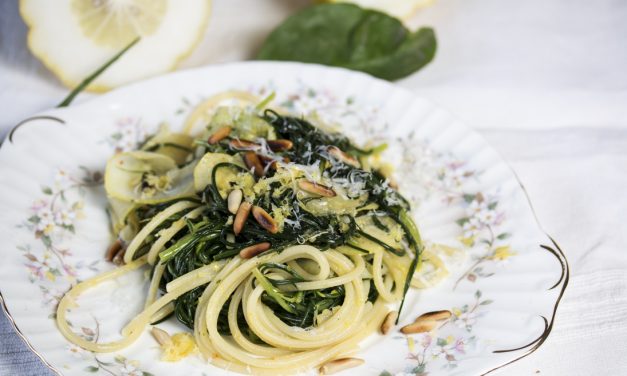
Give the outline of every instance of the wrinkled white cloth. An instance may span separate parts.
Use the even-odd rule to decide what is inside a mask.
[[[438,103],[482,133],[513,167],[526,187],[543,226],[561,245],[570,263],[572,276],[551,336],[538,351],[494,374],[513,375],[627,375],[627,226],[627,21],[627,2],[619,0],[437,0],[434,5],[422,11],[410,21],[411,26],[432,25],[436,29],[439,46],[436,59],[426,69],[398,83]],[[56,104],[67,92],[25,48],[25,27],[18,15],[16,2],[4,1],[0,3],[0,100],[3,110],[0,119],[0,134],[4,134],[20,119]],[[287,15],[308,2],[304,0],[214,0],[214,12],[206,37],[196,51],[185,63],[186,67],[251,58],[266,33]],[[45,375],[50,374],[19,340],[5,318],[0,316],[0,374]]]

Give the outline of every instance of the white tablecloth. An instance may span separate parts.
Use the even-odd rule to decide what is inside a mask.
[[[433,25],[437,31],[439,47],[435,61],[421,72],[399,82],[403,86],[437,102],[483,134],[514,168],[527,188],[542,224],[564,249],[572,269],[572,280],[558,313],[556,325],[549,339],[536,353],[504,369],[500,374],[515,375],[627,375],[627,212],[627,0],[436,0],[436,4],[411,19],[411,25]],[[0,134],[4,134],[20,119],[56,104],[67,92],[25,48],[25,27],[17,13],[15,1],[0,1],[0,102],[3,110],[0,119]],[[214,13],[204,41],[185,63],[186,67],[251,58],[264,35],[287,15],[308,2],[304,0],[214,0]],[[0,374],[43,375],[48,373],[15,335],[5,318],[0,317]]]

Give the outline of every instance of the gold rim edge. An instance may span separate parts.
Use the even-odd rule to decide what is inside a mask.
[[[61,372],[49,363],[32,345],[26,337],[21,331],[18,327],[9,311],[4,298],[0,290],[0,305],[5,316],[6,316],[18,337],[22,340],[29,349],[32,352],[41,360],[43,364],[47,367],[54,373],[59,376],[62,376]]]

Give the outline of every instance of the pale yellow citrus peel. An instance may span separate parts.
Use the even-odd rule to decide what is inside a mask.
[[[335,3],[351,3],[359,6],[363,8],[378,10],[400,19],[402,20],[406,20],[412,17],[419,10],[432,4],[436,0],[328,0],[328,2]]]
[[[86,90],[100,92],[131,82],[163,73],[173,69],[190,54],[203,37],[210,16],[211,0],[20,0],[20,12],[29,29],[27,40],[28,48],[65,86],[73,88],[137,37],[141,38],[140,42],[136,45],[110,67],[89,86]]]

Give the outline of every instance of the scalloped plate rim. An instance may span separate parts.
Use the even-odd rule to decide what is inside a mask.
[[[110,91],[100,96],[85,99],[70,107],[49,109],[38,113],[23,120],[11,129],[0,146],[0,159],[7,144],[13,142],[13,137],[19,127],[32,120],[50,120],[59,119],[58,115],[88,106],[110,103],[110,99],[121,93],[133,91],[144,86],[162,82],[184,80],[187,76],[192,77],[199,72],[210,70],[219,70],[224,67],[231,67],[255,65],[302,67],[306,69],[313,67],[324,70],[338,71],[385,85],[397,91],[401,91],[437,109],[443,109],[443,107],[430,99],[419,96],[410,90],[371,76],[367,74],[338,67],[331,67],[314,64],[291,62],[248,61],[242,62],[214,64],[207,66],[182,70],[132,83]],[[549,335],[555,320],[557,310],[569,281],[570,269],[566,256],[557,243],[543,228],[538,218],[528,193],[515,171],[496,149],[491,147],[488,141],[478,132],[463,122],[459,122],[469,133],[480,138],[482,142],[498,155],[499,160],[505,164],[514,177],[518,185],[523,192],[538,229],[554,247],[550,252],[556,257],[562,269],[560,280],[551,289],[560,286],[560,290],[554,305],[551,319],[547,324],[545,332],[533,343],[539,341],[538,345],[532,347],[521,355],[509,360],[498,366],[487,370],[480,374],[484,375],[500,369],[525,357],[536,351],[543,343]],[[0,288],[0,306],[19,337],[34,354],[42,361],[45,366],[58,375],[62,374],[56,367],[49,363],[43,354],[36,350],[18,326],[10,312],[7,302]],[[455,116],[444,110],[453,119],[458,120]],[[517,350],[528,347],[524,346]],[[60,123],[65,123],[61,119]]]

